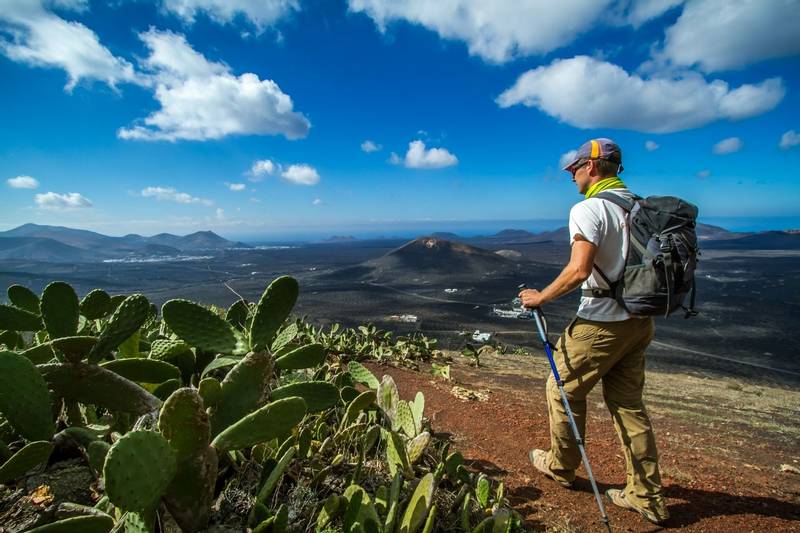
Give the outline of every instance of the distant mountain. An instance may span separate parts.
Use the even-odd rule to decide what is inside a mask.
[[[452,241],[463,241],[464,238],[454,233],[450,232],[435,232],[430,235],[430,237],[434,238],[447,240]]]
[[[699,240],[713,240],[734,239],[749,235],[749,233],[744,233],[732,232],[721,227],[702,223],[698,223],[696,229],[697,235]]]
[[[120,237],[113,237],[90,231],[59,226],[38,225],[29,223],[4,232],[0,232],[0,259],[23,259],[54,262],[60,261],[73,262],[99,261],[104,259],[137,256],[168,256],[208,250],[223,250],[233,248],[250,247],[246,244],[229,241],[210,231],[200,231],[183,237],[164,233],[152,237],[130,234]]]
[[[353,236],[343,236],[335,235],[323,240],[322,242],[327,243],[352,242],[359,240]]]
[[[525,230],[513,229],[504,229],[499,232],[492,237],[502,239],[528,239],[536,236],[535,234]]]
[[[701,248],[712,249],[727,249],[732,250],[736,249],[747,250],[796,250],[800,249],[800,233],[779,231],[769,231],[746,235],[742,237],[706,241],[701,244]]]

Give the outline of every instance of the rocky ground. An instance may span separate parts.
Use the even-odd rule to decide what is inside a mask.
[[[800,392],[793,388],[698,373],[692,375],[649,371],[645,397],[656,431],[663,479],[671,518],[663,529],[683,529],[687,531],[800,531]],[[575,490],[564,489],[535,472],[527,460],[528,449],[549,447],[547,412],[544,401],[544,383],[549,370],[545,357],[540,355],[499,355],[481,358],[481,368],[475,368],[456,355],[451,370],[451,382],[425,372],[371,365],[375,374],[392,374],[403,397],[410,398],[418,390],[423,390],[434,430],[449,434],[460,451],[471,461],[472,466],[505,481],[511,503],[523,515],[527,526],[533,531],[573,532],[603,531],[591,488],[582,467]],[[587,450],[600,490],[624,485],[625,464],[612,424],[598,387],[589,397]],[[611,506],[608,510],[614,531],[654,531],[660,529],[633,513]],[[465,392],[452,389],[457,386],[482,399],[463,399]]]

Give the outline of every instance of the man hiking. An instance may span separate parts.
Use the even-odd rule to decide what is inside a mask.
[[[604,190],[631,200],[634,196],[617,176],[622,170],[622,159],[620,147],[609,139],[599,138],[587,142],[578,149],[574,158],[564,169],[572,174],[573,181],[585,198],[571,209],[569,219],[571,254],[569,262],[556,279],[542,290],[525,289],[518,294],[526,308],[539,307],[568,293],[580,286],[582,293],[576,317],[569,323],[555,347],[554,360],[581,435],[585,435],[586,397],[597,382],[602,380],[604,398],[612,417],[626,459],[627,479],[625,489],[609,489],[605,495],[617,506],[635,511],[651,522],[659,524],[669,519],[661,484],[655,439],[651,423],[642,400],[644,381],[644,354],[654,335],[654,325],[651,317],[633,317],[613,297],[608,297],[609,282],[621,279],[629,246],[628,217],[626,211],[611,201],[594,196]],[[570,488],[581,460],[580,451],[571,430],[556,382],[551,373],[546,386],[551,442],[549,451],[534,449],[528,454],[534,467],[563,486]]]

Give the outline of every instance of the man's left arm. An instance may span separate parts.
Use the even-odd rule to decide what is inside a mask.
[[[556,279],[541,291],[533,289],[525,289],[519,293],[523,306],[529,308],[538,307],[544,304],[557,299],[578,287],[591,275],[597,250],[597,246],[578,234],[573,242],[570,259],[568,263]]]

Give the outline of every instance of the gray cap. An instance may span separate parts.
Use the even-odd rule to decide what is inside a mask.
[[[621,149],[615,142],[607,138],[597,138],[586,142],[578,148],[574,158],[562,169],[571,172],[576,165],[590,159],[604,159],[619,164],[619,173],[623,172]]]

